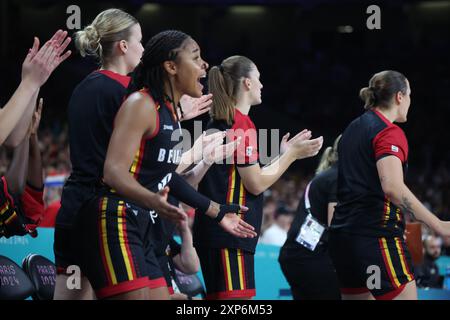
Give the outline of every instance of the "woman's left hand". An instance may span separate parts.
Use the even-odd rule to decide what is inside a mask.
[[[212,102],[212,94],[202,95],[200,98],[193,98],[187,95],[183,95],[180,100],[180,104],[183,111],[183,116],[179,115],[181,121],[189,120],[197,117],[209,111],[210,110],[210,106]]]

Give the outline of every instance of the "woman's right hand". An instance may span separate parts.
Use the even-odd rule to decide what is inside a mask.
[[[39,50],[39,39],[35,36],[33,46],[30,50],[23,63],[22,68],[22,80],[26,82],[28,85],[39,88],[46,82],[53,71],[65,60],[70,56],[71,51],[64,52],[71,41],[71,37],[67,37],[67,31],[58,30],[50,40],[45,43],[43,47]]]
[[[288,153],[296,160],[312,157],[317,155],[322,147],[323,143],[323,138],[322,136],[315,139],[310,139],[312,135],[310,131],[306,131],[291,139],[290,144],[286,151]]]
[[[149,207],[157,212],[158,214],[164,218],[171,220],[175,223],[185,221],[187,220],[187,216],[185,212],[180,208],[169,203],[167,201],[168,194],[170,190],[169,187],[166,187],[154,195]]]

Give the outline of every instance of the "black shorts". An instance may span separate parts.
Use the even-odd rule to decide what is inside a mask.
[[[78,235],[78,241],[73,244],[77,260],[80,264],[81,271],[89,280],[98,298],[105,298],[147,287],[152,288],[166,287],[166,283],[150,240],[150,233],[154,222],[157,217],[149,211],[123,200],[118,197],[109,195],[93,198],[83,208],[74,225],[73,235]]]
[[[403,238],[395,237],[369,237],[340,232],[330,232],[329,246],[330,244],[330,253],[336,269],[341,288],[341,294],[360,294],[370,292],[376,299],[383,300],[391,300],[400,294],[404,288],[406,284],[414,280],[410,255]]]
[[[279,261],[282,271],[290,286],[294,300],[340,300],[341,298],[338,281],[335,269],[325,245],[318,245],[313,253],[306,248],[299,246],[286,247],[286,244],[280,251]]]
[[[206,299],[250,298],[256,296],[254,270],[254,253],[240,249],[222,248],[208,248],[196,247],[198,253],[207,293]]]
[[[73,225],[74,221],[78,215],[83,205],[95,196],[95,186],[91,183],[82,183],[69,178],[64,186],[61,199],[61,207],[58,212],[55,225],[54,245],[55,265],[56,265],[58,274],[65,274],[67,267],[79,264],[76,258],[72,239],[76,239],[76,235],[72,235]]]
[[[168,260],[172,258],[164,254],[164,256],[161,256],[157,257],[159,264],[168,288],[170,295],[174,295],[174,291],[172,283],[172,277],[171,268]]]

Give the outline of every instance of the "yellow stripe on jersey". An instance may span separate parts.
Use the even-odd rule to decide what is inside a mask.
[[[389,251],[387,244],[386,238],[382,238],[383,248],[383,249],[385,253],[386,259],[388,263],[388,266],[392,275],[394,283],[395,283],[396,287],[400,287],[401,285],[396,274]]]
[[[137,168],[140,158],[140,148],[139,148],[136,153],[134,157],[134,159],[132,165],[130,169],[130,173],[132,173],[134,175],[136,172]]]
[[[226,266],[226,274],[228,285],[229,291],[233,291],[233,287],[231,273],[230,261],[229,257],[229,253],[228,249],[224,249]]]
[[[412,281],[412,279],[413,279],[411,275],[408,271],[406,267],[407,264],[406,263],[405,259],[399,238],[397,237],[395,240],[396,245],[402,267],[402,269],[404,273],[407,277],[408,281]]]
[[[230,189],[229,196],[228,200],[227,198],[228,203],[233,203],[234,195],[236,180],[236,167],[233,165],[231,169],[231,183],[229,187]]]
[[[13,221],[14,216],[15,218],[17,214],[14,212],[5,222],[5,224],[8,224],[12,219]]]
[[[237,249],[237,258],[239,274],[240,289],[243,290],[245,289],[244,284],[244,277],[242,263],[241,257],[242,259],[243,254],[241,249]]]
[[[391,209],[390,206],[390,201],[388,200],[386,200],[385,204],[386,210],[384,218],[384,226],[386,226],[389,219]]]
[[[106,221],[107,198],[103,198],[102,201],[101,225],[103,247],[106,260],[108,270],[111,276],[112,285],[113,285],[117,284],[117,280],[112,261],[108,244]]]
[[[124,201],[119,201],[119,204],[117,209],[118,221],[118,225],[119,241],[124,261],[128,276],[128,280],[132,280],[134,279],[129,256],[126,248],[124,234],[125,223],[126,223],[124,214],[123,210],[124,206]]]

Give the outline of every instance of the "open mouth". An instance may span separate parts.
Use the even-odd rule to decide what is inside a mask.
[[[206,74],[205,74],[201,76],[197,79],[197,82],[201,89],[203,89],[206,84]]]

